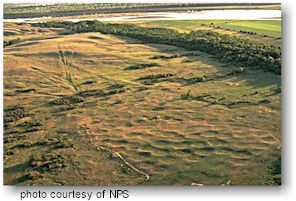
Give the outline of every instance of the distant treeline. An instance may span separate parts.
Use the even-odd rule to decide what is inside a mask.
[[[182,47],[189,50],[206,52],[213,55],[222,62],[232,63],[241,66],[255,68],[259,68],[279,74],[281,74],[281,52],[280,48],[266,45],[245,39],[237,38],[237,37],[210,31],[200,30],[196,31],[192,31],[189,33],[181,33],[176,30],[164,28],[141,27],[133,24],[118,24],[104,23],[96,21],[82,21],[77,23],[69,22],[55,22],[39,23],[33,24],[33,26],[46,27],[52,27],[65,28],[67,33],[98,32],[106,34],[113,34],[122,36],[126,36],[150,43],[164,44]]]
[[[154,12],[177,11],[182,11],[193,10],[198,11],[206,9],[222,9],[231,6],[231,9],[256,9],[262,8],[261,6],[275,6],[275,8],[281,4],[273,3],[202,3],[198,4],[182,3],[177,4],[175,3],[102,3],[80,4],[75,4],[59,3],[57,4],[45,4],[29,5],[22,4],[20,7],[16,4],[4,4],[4,19],[26,18],[43,17],[59,17],[64,16],[87,15],[99,14],[116,13],[124,13],[147,12]],[[272,10],[272,7],[268,8]]]

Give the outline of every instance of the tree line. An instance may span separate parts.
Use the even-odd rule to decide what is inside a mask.
[[[190,33],[181,33],[176,30],[165,28],[143,27],[131,24],[122,24],[104,23],[97,21],[82,21],[80,22],[57,22],[37,23],[32,26],[58,28],[65,28],[67,34],[89,32],[100,32],[106,34],[111,34],[131,37],[145,42],[172,45],[182,47],[189,50],[206,52],[214,56],[221,61],[247,67],[258,68],[273,72],[277,74],[281,74],[281,49],[278,47],[271,46],[256,42],[250,40],[206,30],[191,31]]]

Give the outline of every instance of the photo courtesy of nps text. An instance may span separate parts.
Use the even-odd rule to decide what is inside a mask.
[[[81,199],[89,201],[90,200],[100,199],[107,198],[129,198],[129,192],[128,190],[120,189],[116,189],[112,190],[102,190],[94,192],[92,191],[81,191],[77,190],[69,191],[55,191],[47,192],[39,190],[37,191],[32,191],[28,190],[20,192],[20,200],[33,199],[31,198],[38,199],[43,199],[47,198],[58,199]]]

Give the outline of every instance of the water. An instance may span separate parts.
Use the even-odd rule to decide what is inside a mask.
[[[218,19],[225,20],[260,20],[264,19],[269,20],[277,20],[281,18],[281,10],[250,9],[246,10],[239,9],[234,10],[207,10],[196,12],[162,12],[144,13],[137,15],[129,15],[112,17],[82,18],[78,18],[74,16],[71,18],[60,18],[61,21],[70,21],[75,22],[89,20],[95,20],[107,22],[126,21],[132,21],[155,20],[220,20]],[[53,20],[53,17],[46,17],[42,18],[28,18],[8,19],[4,19],[4,22],[28,22],[26,23],[43,22]]]

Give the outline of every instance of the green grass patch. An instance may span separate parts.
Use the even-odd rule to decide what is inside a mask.
[[[257,33],[259,35],[264,35],[276,38],[280,38],[281,36],[281,20],[173,20],[156,20],[158,21],[153,21],[145,22],[145,24],[158,25],[162,25],[160,26],[165,27],[176,28],[186,30],[191,30],[197,27],[198,26],[209,26],[218,28],[219,27],[224,29],[228,29],[236,31],[241,31]]]

